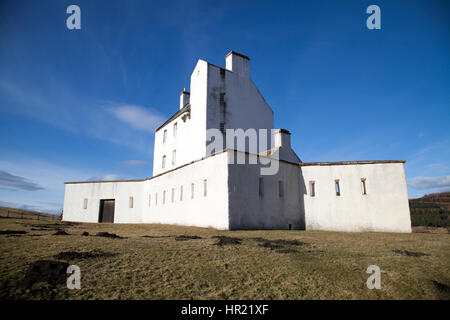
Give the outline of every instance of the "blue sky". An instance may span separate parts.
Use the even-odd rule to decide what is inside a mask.
[[[450,24],[448,19],[449,1],[312,1],[145,1],[141,0],[101,1],[28,1],[21,0],[0,2],[0,204],[53,212],[61,211],[64,194],[64,181],[117,178],[141,178],[152,176],[153,130],[177,110],[180,90],[189,86],[190,74],[199,58],[224,67],[224,57],[231,49],[251,57],[251,77],[275,112],[275,127],[292,131],[292,146],[303,161],[325,161],[391,159],[404,159],[410,197],[450,189]],[[73,3],[81,7],[81,30],[68,30],[66,8]],[[366,9],[371,3],[381,7],[381,30],[368,30]]]

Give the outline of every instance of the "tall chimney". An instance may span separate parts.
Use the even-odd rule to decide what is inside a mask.
[[[186,91],[186,88],[184,88],[182,92],[180,94],[180,109],[181,109],[190,102],[190,93]]]
[[[249,69],[249,62],[250,58],[234,51],[230,51],[226,56],[226,69],[238,74],[240,76],[244,77],[248,77],[250,76]]]
[[[281,147],[285,149],[291,149],[290,137],[291,133],[288,130],[284,129],[279,129],[274,132],[274,138],[275,148]]]

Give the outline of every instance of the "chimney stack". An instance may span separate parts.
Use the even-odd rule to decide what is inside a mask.
[[[290,137],[291,133],[288,130],[284,129],[279,129],[274,132],[274,140],[275,146],[276,148],[281,147],[285,149],[291,149]]]
[[[182,92],[180,94],[180,109],[181,109],[190,102],[190,93],[186,91],[186,88],[184,88]]]
[[[250,77],[249,70],[249,61],[250,59],[246,56],[241,54],[234,51],[230,51],[226,56],[226,69],[243,77]]]

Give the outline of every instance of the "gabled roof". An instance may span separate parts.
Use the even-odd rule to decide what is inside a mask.
[[[191,106],[189,103],[179,110],[174,114],[166,121],[159,127],[155,130],[158,131],[173,120],[182,114],[188,112],[190,112]]]

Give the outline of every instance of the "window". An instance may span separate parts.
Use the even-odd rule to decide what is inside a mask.
[[[194,183],[192,183],[191,186],[191,199],[195,198],[194,197]]]
[[[162,167],[164,170],[165,167],[166,157],[167,156],[163,155],[162,160]]]
[[[284,196],[284,188],[283,181],[279,180],[278,183],[278,188],[279,196],[280,198]]]
[[[177,123],[174,123],[173,128],[173,137],[176,137],[177,133]]]
[[[156,193],[155,196],[155,206],[157,206],[158,200],[158,193]]]
[[[340,189],[339,180],[335,180],[335,186],[336,196],[340,196],[341,194]]]
[[[175,165],[176,161],[176,150],[173,150],[172,155],[172,165]]]
[[[167,129],[165,129],[163,133],[163,143],[165,143],[167,138]]]
[[[207,195],[207,179],[205,179],[203,180],[204,188],[204,197],[208,196]]]
[[[166,191],[164,189],[163,194],[163,204],[165,204],[166,195]]]
[[[367,194],[366,185],[366,178],[361,178],[361,184],[362,194],[365,195]]]
[[[175,194],[175,190],[176,189],[172,188],[171,199],[172,204],[174,202]]]
[[[310,188],[310,195],[311,197],[315,197],[315,181],[311,181],[309,182]]]
[[[220,123],[220,131],[223,133],[221,134],[225,134],[225,122],[223,121],[221,122]]]
[[[151,207],[151,196],[149,193],[149,207]]]
[[[219,102],[220,104],[224,104],[225,100],[225,93],[223,92],[221,92],[219,98]]]
[[[134,199],[131,195],[131,197],[129,197],[129,208],[133,208],[134,203]]]
[[[183,199],[183,187],[181,184],[180,189],[180,201],[184,200]]]
[[[83,209],[87,209],[88,203],[88,199],[86,198],[84,198],[83,205]]]
[[[262,198],[264,195],[264,182],[263,177],[259,177],[259,188],[258,186],[259,192],[259,196]]]

